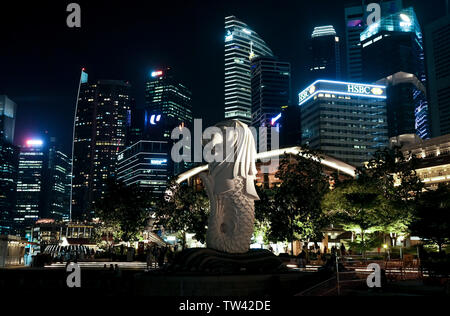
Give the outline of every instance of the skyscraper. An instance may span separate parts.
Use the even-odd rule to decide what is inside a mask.
[[[290,72],[290,64],[286,62],[282,62],[273,57],[258,56],[252,59],[251,64],[251,80],[252,102],[252,126],[261,131],[258,135],[260,138],[258,142],[258,146],[261,144],[267,144],[267,147],[262,148],[258,147],[260,151],[262,149],[270,150],[271,146],[272,132],[271,127],[276,127],[283,108],[290,104],[290,85],[291,81]],[[265,127],[264,131],[258,128]]]
[[[251,109],[252,105],[251,96],[251,60],[258,56],[273,56],[272,51],[258,34],[251,29],[243,22],[239,20],[234,16],[227,16],[225,19],[225,112],[225,119],[237,119],[247,124],[251,124],[252,118]]]
[[[393,14],[384,17],[378,22],[373,24],[361,33],[361,42],[363,49],[363,76],[366,82],[375,82],[385,78],[389,85],[388,103],[397,101],[397,104],[388,105],[388,111],[398,108],[398,102],[408,107],[413,99],[415,107],[412,114],[416,118],[405,131],[416,130],[417,135],[425,139],[430,137],[430,130],[428,112],[428,103],[426,97],[426,81],[423,44],[421,29],[412,6]],[[400,80],[389,80],[389,76],[408,78],[408,86],[403,79],[403,84],[399,85]],[[398,114],[388,114],[388,116],[395,116],[394,121],[403,119],[397,115],[402,112],[412,111],[405,108],[404,110],[395,112]],[[415,77],[417,81],[411,80],[407,77]],[[389,135],[393,137],[398,135]],[[403,75],[395,75],[399,73]]]
[[[0,139],[2,139],[9,143],[13,143],[14,139],[15,121],[16,117],[17,107],[16,103],[14,102],[5,95],[0,95]]]
[[[324,79],[333,80],[340,79],[341,75],[340,43],[340,39],[337,35],[335,29],[331,24],[327,26],[323,26],[315,27],[311,37],[311,45],[312,61],[310,69],[314,79]]]
[[[44,197],[44,213],[42,217],[48,218],[61,221],[68,221],[70,217],[70,186],[71,164],[71,160],[67,155],[60,151],[56,144],[52,144],[48,150],[48,160],[46,167],[48,168],[47,175],[47,182],[46,193]]]
[[[142,140],[151,141],[164,141],[169,144],[165,147],[167,155],[170,158],[170,153],[173,142],[171,138],[172,129],[179,127],[185,127],[192,128],[193,121],[192,108],[192,95],[190,90],[177,78],[175,73],[170,67],[164,70],[160,70],[152,71],[146,83],[145,96],[145,106],[143,114],[143,118],[144,123]],[[169,169],[169,175],[177,175],[192,167],[191,163],[183,161],[178,163],[169,164],[165,167]]]
[[[360,82],[363,80],[362,65],[362,48],[360,42],[360,33],[365,30],[367,26],[367,15],[373,11],[374,7],[369,7],[362,1],[355,1],[355,5],[345,8],[345,15],[346,35],[345,39],[347,72],[347,80],[353,82]],[[381,17],[397,12],[402,9],[402,0],[386,1],[381,1],[373,0],[369,3],[380,3]]]
[[[185,126],[189,126],[193,123],[192,106],[192,95],[190,90],[176,78],[171,67],[163,70],[152,71],[146,83],[145,92],[144,125],[144,134],[151,135],[152,140],[161,139],[167,140],[170,139],[173,128],[181,125]]]
[[[252,126],[257,127],[263,126],[271,121],[271,119],[281,113],[282,107],[290,104],[290,90],[291,80],[289,63],[280,61],[273,57],[258,56],[251,61],[251,80],[252,102]]]
[[[329,155],[356,166],[360,166],[371,158],[372,153],[388,145],[386,110],[386,87],[380,85],[360,84],[323,80],[318,80],[299,93],[299,103],[301,110],[302,144],[307,145],[311,148],[320,150]]]
[[[426,26],[425,31],[425,35],[428,87],[430,107],[429,105],[432,127],[432,136],[435,137],[450,134],[450,56],[448,53],[450,49],[450,15],[447,15],[439,19]]]
[[[17,177],[18,159],[19,148],[13,144],[17,105],[5,95],[0,95],[0,234],[9,234],[13,233],[13,219],[16,202],[15,198]]]
[[[388,136],[393,137],[406,134],[416,134],[424,139],[429,138],[429,134],[422,131],[429,132],[428,123],[426,89],[424,85],[414,75],[403,72],[399,72],[376,82],[387,87],[387,93],[388,97],[387,104]]]
[[[164,193],[171,173],[170,149],[168,141],[156,141],[140,140],[119,153],[117,171],[117,179],[124,182],[127,185],[135,184],[146,189],[153,194],[160,195]]]
[[[23,233],[24,229],[32,225],[38,219],[43,218],[47,218],[55,220],[68,220],[70,209],[70,193],[67,189],[71,167],[69,158],[59,150],[55,137],[44,137],[36,139],[28,139],[20,149],[17,183],[17,193],[16,212],[14,218],[15,225],[20,233]]]
[[[31,226],[39,218],[42,213],[43,188],[45,181],[44,167],[45,165],[44,142],[40,139],[29,139],[24,146],[21,146],[18,172],[17,191],[16,213],[14,219],[15,225],[19,232],[23,233],[26,227]]]
[[[127,81],[115,80],[100,80],[95,83],[90,83],[86,80],[81,80],[76,112],[74,133],[73,158],[72,203],[72,219],[77,220],[92,217],[93,207],[97,199],[101,198],[106,188],[106,180],[116,175],[117,154],[126,147],[126,136],[130,105],[129,91],[131,86]]]

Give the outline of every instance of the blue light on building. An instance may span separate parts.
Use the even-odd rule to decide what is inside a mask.
[[[360,38],[361,43],[366,40],[383,31],[394,32],[415,32],[418,38],[422,38],[421,29],[416,15],[413,8],[409,7],[398,12],[387,16],[383,18],[379,21],[371,25],[365,30],[361,33]]]
[[[377,85],[356,83],[336,81],[326,80],[318,80],[299,93],[299,105],[301,106],[312,98],[318,95],[325,94],[330,94],[351,97],[349,96],[357,97],[379,99],[386,99],[386,87],[382,85]]]

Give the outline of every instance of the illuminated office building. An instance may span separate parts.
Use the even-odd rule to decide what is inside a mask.
[[[345,31],[346,35],[345,38],[347,75],[347,79],[352,82],[362,82],[363,78],[362,49],[360,41],[360,35],[367,27],[367,17],[370,12],[373,12],[373,6],[375,3],[380,5],[381,13],[381,17],[400,11],[402,8],[402,0],[386,1],[371,0],[364,3],[359,0],[345,8]],[[367,6],[371,3],[371,7]]]
[[[93,214],[93,205],[106,191],[106,179],[116,177],[116,165],[118,153],[126,147],[126,135],[128,128],[130,109],[130,90],[131,86],[127,81],[113,80],[100,80],[95,83],[88,83],[87,78],[81,81],[75,119],[73,151],[72,209],[72,220],[89,219]]]
[[[414,116],[415,118],[408,126],[404,126],[404,130],[399,130],[397,135],[390,134],[390,137],[413,132],[425,139],[430,137],[430,123],[426,93],[426,82],[423,43],[421,29],[414,11],[411,7],[382,18],[378,23],[374,23],[361,33],[361,42],[363,49],[363,76],[366,82],[375,82],[380,80],[388,85],[388,117],[395,118],[388,121],[393,122],[402,120],[402,115]],[[410,108],[413,103],[415,108]],[[403,109],[398,108],[403,105]]]
[[[58,145],[54,137],[45,137],[41,139],[30,139],[20,148],[18,172],[17,183],[17,194],[16,209],[14,221],[19,233],[23,233],[24,229],[32,225],[37,219],[44,218],[49,218],[55,220],[68,220],[70,209],[70,192],[67,187],[70,182],[70,174],[71,166],[70,159],[58,149]]]
[[[359,84],[325,80],[318,80],[309,86],[299,94],[299,103],[301,111],[302,144],[353,165],[360,166],[363,162],[368,161],[374,152],[388,145],[386,109],[386,87],[379,85]]]
[[[171,67],[166,69],[152,71],[146,83],[145,94],[145,106],[143,111],[139,110],[138,115],[139,124],[136,126],[142,130],[142,135],[141,140],[154,141],[163,141],[168,142],[167,153],[169,158],[172,145],[171,134],[174,128],[181,127],[192,128],[193,121],[192,106],[192,95],[190,90],[183,84],[179,81]],[[192,163],[181,161],[183,162],[170,164],[171,169],[169,174],[176,175],[192,167]]]
[[[171,172],[171,164],[169,143],[166,141],[154,141],[140,140],[119,153],[117,167],[117,179],[124,182],[127,185],[137,185],[142,188],[148,189],[149,192],[159,195],[164,194]]]
[[[60,221],[68,221],[70,217],[70,189],[71,161],[69,157],[58,149],[57,146],[53,145],[48,150],[48,161],[47,165],[48,171],[48,185],[46,189],[46,194],[44,198],[44,211],[43,218],[48,218]]]
[[[258,34],[251,29],[243,22],[239,20],[234,16],[227,16],[225,19],[225,119],[237,119],[249,125],[251,124],[252,118],[251,110],[252,106],[251,77],[251,60],[258,56],[274,56],[271,50]]]
[[[144,120],[144,134],[150,135],[151,139],[170,140],[172,129],[179,126],[189,126],[193,123],[192,106],[192,95],[190,90],[175,77],[172,68],[168,68],[161,70],[152,71],[146,83],[145,92],[145,104],[143,122]]]
[[[447,16],[438,19],[425,27],[427,70],[428,87],[430,107],[430,114],[432,125],[432,136],[435,137],[443,135],[450,134],[450,54],[448,53],[450,49],[450,16],[447,11]]]
[[[311,43],[312,63],[309,71],[313,74],[313,79],[320,79],[318,78],[333,80],[340,79],[341,77],[340,41],[332,24],[327,26],[323,26],[315,27],[311,37]]]
[[[18,158],[19,148],[13,144],[16,114],[17,110],[17,105],[5,95],[0,95],[0,235],[13,233],[13,219],[16,201],[15,197],[17,177]]]
[[[33,140],[29,139],[26,143],[20,150],[17,186],[17,192],[16,213],[14,219],[15,225],[19,231],[23,232],[25,228],[32,225],[37,220],[38,220],[42,211],[43,192],[45,179],[45,172],[44,168],[46,160],[45,153],[44,144],[42,140]]]

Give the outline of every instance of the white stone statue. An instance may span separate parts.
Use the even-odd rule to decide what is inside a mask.
[[[228,253],[246,253],[249,249],[254,229],[254,201],[259,199],[256,191],[254,182],[257,172],[255,163],[256,155],[255,141],[251,132],[247,125],[237,120],[229,120],[216,125],[223,133],[214,133],[210,144],[217,145],[223,145],[223,161],[208,163],[208,171],[200,174],[210,200],[210,213],[206,238],[207,247]]]

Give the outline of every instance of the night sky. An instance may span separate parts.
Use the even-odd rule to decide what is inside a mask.
[[[346,1],[311,0],[273,1],[258,0],[222,1],[217,0],[177,1],[166,0],[154,1],[75,1],[81,5],[82,24],[80,29],[71,29],[66,26],[66,5],[74,1],[35,1],[25,4],[21,1],[2,1],[0,5],[1,16],[0,21],[0,94],[6,94],[18,104],[18,113],[15,144],[21,144],[25,138],[37,136],[47,130],[49,135],[57,137],[63,146],[63,151],[70,155],[73,119],[80,69],[86,67],[91,82],[98,79],[117,79],[130,81],[133,86],[133,96],[139,106],[144,104],[144,82],[149,72],[164,66],[171,66],[179,77],[193,92],[194,117],[204,119],[204,127],[223,120],[224,110],[223,100],[224,56],[224,16],[235,15],[261,36],[281,60],[291,62],[292,68],[292,96],[308,84],[309,40],[313,27],[328,24],[333,24],[344,43],[344,9]],[[423,26],[444,14],[445,0],[404,0],[406,6],[413,5]]]

